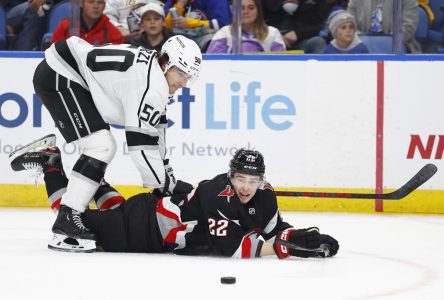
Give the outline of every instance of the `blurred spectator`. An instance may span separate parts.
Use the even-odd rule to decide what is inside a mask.
[[[281,51],[285,50],[285,44],[279,31],[275,27],[267,26],[264,20],[263,13],[260,0],[242,0],[242,34],[241,45],[243,53],[252,52],[275,51]],[[227,25],[218,31],[214,36],[208,48],[207,53],[232,53],[232,45],[233,41],[231,33],[231,25]]]
[[[48,12],[53,4],[53,0],[6,0],[5,6],[7,22],[7,29],[10,43],[9,48],[12,50],[22,50],[27,51],[40,49],[40,42],[46,30],[47,25],[46,24]]]
[[[161,48],[168,38],[172,36],[172,32],[164,27],[165,23],[165,15],[163,7],[159,3],[151,2],[137,9],[135,12],[141,18],[140,25],[143,31],[140,37],[139,37],[130,43],[136,46],[142,46],[148,49],[152,49],[156,50],[160,53]]]
[[[327,2],[330,7],[330,13],[331,13],[337,10],[341,9],[346,10],[348,5],[349,0],[327,0]]]
[[[105,0],[80,0],[80,32],[79,37],[94,45],[102,45],[108,43],[120,44],[124,42],[124,38],[119,31],[109,20],[103,13],[105,6]],[[70,19],[63,19],[55,30],[52,37],[52,43],[63,40],[65,40],[71,36],[70,27]]]
[[[323,53],[330,54],[346,54],[369,53],[367,46],[360,40],[356,33],[356,23],[354,18],[351,14],[344,10],[337,10],[331,14],[328,22],[329,26],[329,30],[331,34],[334,38],[324,49]]]
[[[231,13],[228,0],[168,0],[165,5],[165,12],[168,12],[166,19],[166,28],[172,28],[174,34],[181,34],[195,41],[204,52],[205,50],[217,30],[231,23]],[[169,11],[172,7],[178,12],[176,17]]]
[[[109,19],[112,24],[117,27],[123,36],[131,39],[140,34],[138,27],[129,28],[128,18],[132,19],[134,17],[131,12],[135,10],[146,3],[150,2],[150,0],[106,0],[106,4],[105,8],[104,13]]]
[[[355,17],[358,31],[367,34],[393,34],[393,0],[350,0],[348,6],[348,11]],[[418,24],[418,5],[417,0],[402,0],[402,27],[403,41],[409,52],[414,53],[421,53],[421,47],[415,39],[415,35]]]
[[[331,15],[334,11],[342,9],[347,11],[348,1],[349,0],[327,0],[327,4],[329,5],[329,15]],[[319,35],[325,39],[325,40],[330,41],[333,39],[328,28],[328,24],[326,21]]]
[[[288,50],[304,50],[305,53],[321,53],[326,45],[325,41],[319,34],[329,13],[329,7],[326,0],[262,0],[264,12],[265,20],[268,24],[279,29],[283,36]]]

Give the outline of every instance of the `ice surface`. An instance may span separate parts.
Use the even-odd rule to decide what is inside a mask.
[[[50,229],[54,220],[54,215],[50,210],[32,209],[0,209],[0,299],[59,299],[95,299],[191,299],[301,299],[443,299],[444,281],[444,216],[339,214],[323,213],[284,213],[284,219],[296,227],[320,226],[321,231],[337,238],[341,245],[340,251],[336,257],[328,259],[299,259],[279,260],[274,257],[249,260],[201,257],[184,257],[167,254],[148,254],[104,253],[82,254],[57,252],[46,249],[51,235]],[[233,285],[224,285],[219,282],[221,276],[235,276],[238,282]]]

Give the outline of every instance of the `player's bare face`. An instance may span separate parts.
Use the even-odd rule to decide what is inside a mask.
[[[242,204],[245,204],[249,202],[255,194],[260,185],[262,181],[260,177],[258,176],[239,173],[235,173],[230,179],[233,185],[235,191]]]
[[[187,82],[191,79],[190,76],[180,69],[175,66],[172,66],[166,73],[166,77],[168,84],[169,88],[169,92],[170,94],[174,94],[177,90],[185,86],[186,86]]]
[[[143,15],[142,24],[142,28],[147,35],[156,37],[162,33],[162,29],[164,25],[164,18],[160,15],[157,13],[153,11],[148,11]]]

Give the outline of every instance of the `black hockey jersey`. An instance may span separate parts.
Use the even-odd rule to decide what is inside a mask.
[[[278,231],[291,226],[283,222],[278,210],[276,197],[271,185],[265,183],[256,193],[247,205],[242,205],[232,186],[227,174],[220,174],[211,180],[200,183],[197,188],[185,198],[166,197],[161,200],[156,210],[159,227],[166,245],[172,248],[176,254],[195,255],[211,255],[246,258],[259,256],[263,241],[272,238]]]
[[[131,197],[116,209],[105,211],[87,210],[84,215],[85,224],[99,237],[97,242],[105,251],[120,252],[145,252],[149,253],[170,251],[182,255],[209,255],[244,258],[250,258],[259,256],[263,241],[272,238],[280,231],[291,226],[283,221],[278,210],[276,196],[270,184],[266,183],[258,189],[252,199],[245,205],[241,204],[226,173],[221,174],[210,180],[202,182],[188,195],[175,195],[171,197],[158,198],[153,194],[141,194]]]

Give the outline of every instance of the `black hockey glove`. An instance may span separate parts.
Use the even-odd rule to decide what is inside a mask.
[[[188,194],[193,190],[193,186],[190,184],[181,180],[177,180],[175,187],[173,191],[173,194]]]
[[[321,234],[320,242],[322,247],[326,249],[324,252],[318,253],[319,258],[320,257],[331,257],[337,254],[339,248],[339,244],[337,240],[330,236],[325,234]]]
[[[306,257],[315,257],[317,254],[317,252],[309,251],[305,251],[302,249],[316,249],[320,247],[321,241],[320,243],[321,235],[317,227],[310,227],[308,228],[295,230],[297,229],[291,228],[285,229],[276,236],[273,246],[275,252],[279,259],[283,259],[289,256]],[[301,249],[296,250],[289,247],[284,244],[289,243]]]

